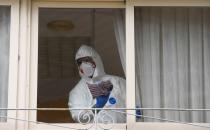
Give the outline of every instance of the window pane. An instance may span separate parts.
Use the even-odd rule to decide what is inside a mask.
[[[10,7],[4,6],[0,6],[0,108],[7,108],[8,100],[8,81],[9,63],[9,53],[10,35]],[[7,111],[2,111],[4,110],[0,111],[0,122],[4,122],[6,121]]]
[[[88,108],[95,107],[125,107],[125,77],[123,69],[125,53],[124,35],[124,14],[123,10],[119,9],[55,9],[41,8],[39,11],[39,20],[38,67],[38,102],[37,104],[39,108],[79,108],[84,107]],[[73,122],[80,122],[77,118],[80,111],[55,111],[37,111],[37,121],[54,123]],[[105,81],[108,88],[111,88],[111,93],[104,94],[100,93],[94,93],[94,85],[102,83],[100,81]],[[98,106],[93,106],[97,104],[98,96],[106,95],[99,101],[103,100],[103,103]],[[116,113],[114,117],[117,121],[115,122],[123,122],[126,118],[118,120],[120,113]],[[114,100],[118,103],[112,105],[108,102]]]
[[[166,108],[189,109],[210,109],[210,103],[209,101],[210,97],[210,36],[210,8],[182,8],[168,7],[170,8],[162,7],[146,7],[142,8],[138,7],[135,10],[135,24],[136,68],[137,72],[136,76],[137,82],[136,88],[137,92],[137,103],[142,108]],[[210,112],[206,111],[182,111],[160,110],[144,110],[140,112],[145,116],[185,122],[210,122]],[[147,118],[141,118],[140,121],[149,122],[158,122],[163,120]]]

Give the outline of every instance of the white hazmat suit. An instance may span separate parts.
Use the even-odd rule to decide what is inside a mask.
[[[85,76],[79,71],[81,78],[81,79],[77,84],[71,91],[69,95],[69,103],[68,101],[69,108],[93,108],[93,107],[96,103],[96,99],[93,98],[87,84],[92,84],[97,83],[103,81],[109,81],[112,83],[113,87],[112,91],[110,92],[109,99],[113,97],[116,101],[115,105],[109,102],[111,100],[108,100],[103,108],[125,108],[126,89],[125,87],[126,83],[124,79],[120,77],[116,76],[108,75],[104,72],[104,69],[102,61],[98,53],[92,48],[88,46],[84,45],[82,45],[79,49],[76,54],[75,60],[77,60],[84,57],[91,57],[92,59],[95,63],[95,69],[92,78],[89,78]],[[116,123],[124,123],[126,120],[126,116],[124,113],[120,113],[108,110],[107,109],[107,114],[111,117],[115,124]],[[79,116],[83,110],[70,110],[72,117],[76,122],[80,122]],[[99,111],[98,115],[102,114],[101,116],[103,116],[104,111]]]

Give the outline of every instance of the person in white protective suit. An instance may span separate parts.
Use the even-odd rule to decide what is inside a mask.
[[[125,102],[126,103],[125,99],[126,95],[126,89],[125,87],[126,83],[125,79],[117,76],[109,75],[105,73],[102,61],[98,53],[92,48],[83,44],[77,51],[75,59],[77,63],[79,72],[81,79],[69,94],[69,103],[68,101],[69,108],[126,108]],[[124,110],[117,110],[121,112],[106,110],[107,111],[101,110],[96,112],[99,118],[105,118],[103,120],[110,120],[116,123],[124,123],[126,120],[126,114],[122,112]],[[89,110],[70,110],[71,115],[74,121],[79,122],[93,122],[93,112]],[[87,116],[90,120],[86,119]],[[100,119],[99,120],[100,123]]]

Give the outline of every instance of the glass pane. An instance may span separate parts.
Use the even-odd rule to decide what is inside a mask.
[[[210,97],[210,34],[210,8],[179,8],[172,7],[168,8],[164,7],[135,7],[135,17],[136,61],[136,76],[137,82],[136,89],[139,97],[136,97],[141,108],[161,108],[184,109],[210,109],[210,103],[209,101]],[[155,122],[171,120],[183,122],[196,122],[203,123],[210,122],[210,111],[194,111],[162,110],[141,110],[141,115],[150,117],[140,118],[139,121],[150,122]],[[160,119],[153,119],[155,118],[162,118]]]
[[[10,35],[10,7],[4,6],[0,6],[0,108],[7,108],[8,100],[8,81],[9,63],[9,53]],[[0,122],[4,122],[6,121],[7,111],[1,110],[0,113]]]
[[[124,12],[120,9],[57,9],[41,8],[39,11],[39,27],[38,76],[38,100],[37,104],[39,108],[84,108],[125,107],[125,77],[123,69],[125,53],[124,35]],[[80,112],[85,110],[73,111],[66,110],[68,111],[37,111],[37,121],[53,123],[60,123],[81,122],[78,117]],[[124,114],[112,112],[112,116],[115,122],[124,122],[126,118]],[[94,90],[98,92],[102,88],[108,93],[95,93]],[[95,88],[97,85],[103,87]]]

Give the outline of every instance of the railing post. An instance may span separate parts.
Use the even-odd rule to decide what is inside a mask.
[[[98,109],[94,108],[94,115],[95,125],[95,129],[97,130],[98,128],[97,129],[98,125],[97,127],[98,122],[97,111],[97,110]]]

